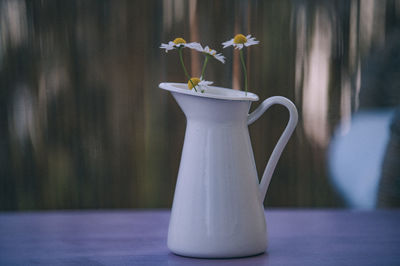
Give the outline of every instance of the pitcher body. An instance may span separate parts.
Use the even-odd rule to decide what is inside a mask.
[[[160,84],[161,88],[169,90],[186,116],[187,122],[184,142],[168,232],[168,248],[174,253],[185,256],[205,258],[224,258],[248,256],[263,253],[267,247],[267,235],[263,204],[264,197],[273,171],[279,157],[297,122],[297,113],[294,121],[289,121],[291,128],[287,127],[274,150],[268,163],[260,184],[258,178],[248,129],[248,125],[255,121],[270,105],[281,102],[275,100],[260,107],[252,114],[248,114],[252,101],[258,100],[258,95],[219,88],[212,88],[208,95],[195,95],[186,90],[180,90],[179,85]]]
[[[187,124],[184,143],[172,210],[168,236],[168,246],[171,251],[182,255],[200,257],[228,257],[243,256],[264,252],[266,248],[266,230],[264,214],[258,188],[258,180],[247,125],[247,115],[250,105],[250,101],[227,101],[193,97],[188,95],[174,94],[175,98],[187,116]]]

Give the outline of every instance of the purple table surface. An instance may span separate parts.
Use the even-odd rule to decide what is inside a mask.
[[[64,211],[0,213],[0,265],[336,265],[400,265],[400,210],[353,211],[347,210],[302,210],[274,209],[266,211],[269,246],[267,252],[261,255],[237,259],[223,259],[215,260],[186,258],[170,253],[166,245],[167,232],[170,212],[165,210],[129,211],[125,210],[109,211]]]

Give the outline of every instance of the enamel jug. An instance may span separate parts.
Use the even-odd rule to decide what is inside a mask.
[[[170,92],[186,116],[187,122],[184,142],[170,220],[167,245],[172,252],[184,256],[204,258],[225,258],[249,256],[265,252],[267,247],[267,234],[263,203],[274,169],[282,152],[297,124],[298,116],[295,105],[286,98],[277,96],[266,99],[253,113],[248,113],[252,102],[259,99],[257,95],[252,93],[211,86],[203,93],[187,89],[187,85],[182,83],[160,83],[159,87]],[[257,120],[273,104],[281,104],[289,110],[290,116],[289,121],[268,162],[260,183],[257,174],[249,133],[248,126]]]

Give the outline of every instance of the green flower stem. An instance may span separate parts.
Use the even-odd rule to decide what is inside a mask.
[[[247,96],[247,72],[244,60],[243,51],[244,50],[240,50],[240,57],[244,73],[245,83],[245,90]]]
[[[206,55],[203,65],[201,74],[200,78],[204,78],[204,74],[206,67],[208,61],[210,56],[207,54]]]
[[[192,85],[192,86],[195,90],[197,93],[197,90],[191,79],[191,78],[188,73],[184,64],[183,60],[182,51],[182,47],[179,47],[178,49],[180,61],[185,74],[189,81]]]

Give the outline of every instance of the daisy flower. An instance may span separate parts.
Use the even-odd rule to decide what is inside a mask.
[[[231,46],[232,46],[237,49],[241,50],[244,46],[248,47],[249,46],[254,45],[259,43],[259,41],[255,40],[255,37],[251,37],[251,35],[244,36],[243,34],[236,34],[234,38],[230,40],[223,43],[222,42],[223,48],[225,48]]]
[[[167,52],[174,49],[183,48],[187,46],[187,45],[186,41],[182,38],[175,38],[174,41],[169,41],[168,44],[166,44],[162,43],[160,47],[161,49],[165,49],[166,53],[169,53]]]
[[[234,38],[230,40],[223,43],[222,42],[223,48],[225,48],[231,46],[232,46],[237,49],[239,49],[240,58],[244,74],[245,89],[246,95],[247,93],[247,72],[244,59],[242,47],[246,46],[246,47],[257,44],[260,42],[256,40],[255,41],[255,37],[251,37],[251,35],[244,36],[243,34],[236,34]]]
[[[217,51],[212,49],[207,46],[203,48],[201,44],[196,42],[194,42],[187,44],[187,46],[188,48],[193,49],[204,54],[205,54],[205,59],[203,64],[202,71],[200,77],[201,78],[203,78],[207,63],[209,59],[209,57],[213,57],[214,58],[222,63],[225,63],[225,58],[221,53],[217,53]]]
[[[207,87],[213,83],[212,81],[208,81],[201,79],[203,78],[192,77],[188,82],[188,86],[189,90],[191,90],[196,87],[196,86],[200,88],[201,92],[203,93]]]
[[[203,50],[203,53],[209,54],[210,55],[222,63],[225,63],[225,57],[220,53],[216,53],[218,52],[214,50],[209,48],[207,45]]]
[[[188,45],[184,39],[179,37],[180,38],[175,38],[174,41],[170,41],[168,44],[164,44],[162,43],[160,47],[161,49],[165,49],[165,50],[167,54],[169,50],[177,49],[178,50],[180,62],[186,77],[188,78],[190,83],[192,83],[189,75],[186,68],[183,60],[182,49]],[[196,86],[196,85],[191,86],[197,91]]]
[[[213,57],[217,60],[221,62],[221,63],[225,63],[225,58],[221,53],[217,53],[217,51],[212,49],[207,46],[203,48],[200,43],[193,42],[186,45],[186,47],[187,47],[198,51],[209,55]]]

